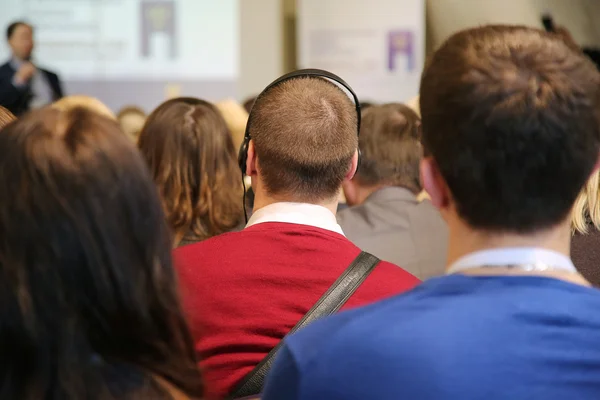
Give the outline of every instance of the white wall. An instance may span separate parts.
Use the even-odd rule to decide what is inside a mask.
[[[283,12],[281,0],[240,0],[240,63],[238,87],[238,99],[242,100],[249,96],[258,94],[267,85],[283,73]]]
[[[595,46],[600,47],[600,1],[596,0],[427,0],[428,46],[429,51],[435,49],[450,35],[457,30],[488,23],[500,23],[523,24],[542,28],[540,17],[543,12],[550,12],[553,16],[556,24],[565,26],[570,31],[577,42],[582,45]]]

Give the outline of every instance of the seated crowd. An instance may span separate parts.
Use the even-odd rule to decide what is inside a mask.
[[[344,80],[326,71],[302,70],[280,77],[244,105],[183,97],[167,100],[148,115],[132,105],[115,114],[97,99],[71,95],[17,117],[0,106],[0,337],[3,345],[0,372],[0,399],[230,399],[256,395],[266,399],[490,399],[600,399],[600,346],[595,339],[600,332],[600,291],[600,187],[600,73],[589,59],[565,37],[525,27],[485,26],[455,33],[432,55],[423,72],[417,102],[363,105]]]

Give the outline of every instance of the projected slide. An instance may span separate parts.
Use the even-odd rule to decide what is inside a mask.
[[[35,27],[36,48],[34,61],[58,72],[67,80],[136,80],[141,81],[235,79],[238,74],[238,17],[237,0],[1,0],[0,25],[3,29],[14,19],[23,19],[32,23]],[[5,60],[10,54],[5,43],[1,43],[0,56]]]

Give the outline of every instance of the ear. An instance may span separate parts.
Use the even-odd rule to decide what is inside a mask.
[[[440,172],[436,162],[430,157],[426,157],[421,162],[420,168],[421,178],[425,190],[430,196],[432,204],[442,211],[448,208],[451,202],[451,194],[443,177]]]
[[[347,206],[352,206],[356,205],[357,191],[356,182],[353,180],[348,179],[344,179],[342,183],[342,187]]]
[[[246,162],[246,175],[248,176],[252,176],[257,174],[256,164],[256,152],[255,152],[253,140],[250,140],[248,146],[248,150],[247,154],[248,154]]]
[[[345,180],[349,180],[353,179],[356,173],[358,166],[358,150],[356,150],[352,158],[350,167],[345,177]]]

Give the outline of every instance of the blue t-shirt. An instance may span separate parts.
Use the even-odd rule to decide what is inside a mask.
[[[424,400],[456,399],[465,400],[600,400],[600,291],[555,279],[529,276],[498,276],[478,277],[462,275],[452,275],[430,280],[409,292],[376,304],[336,315],[318,322],[287,339],[268,379],[263,400],[297,399]]]

